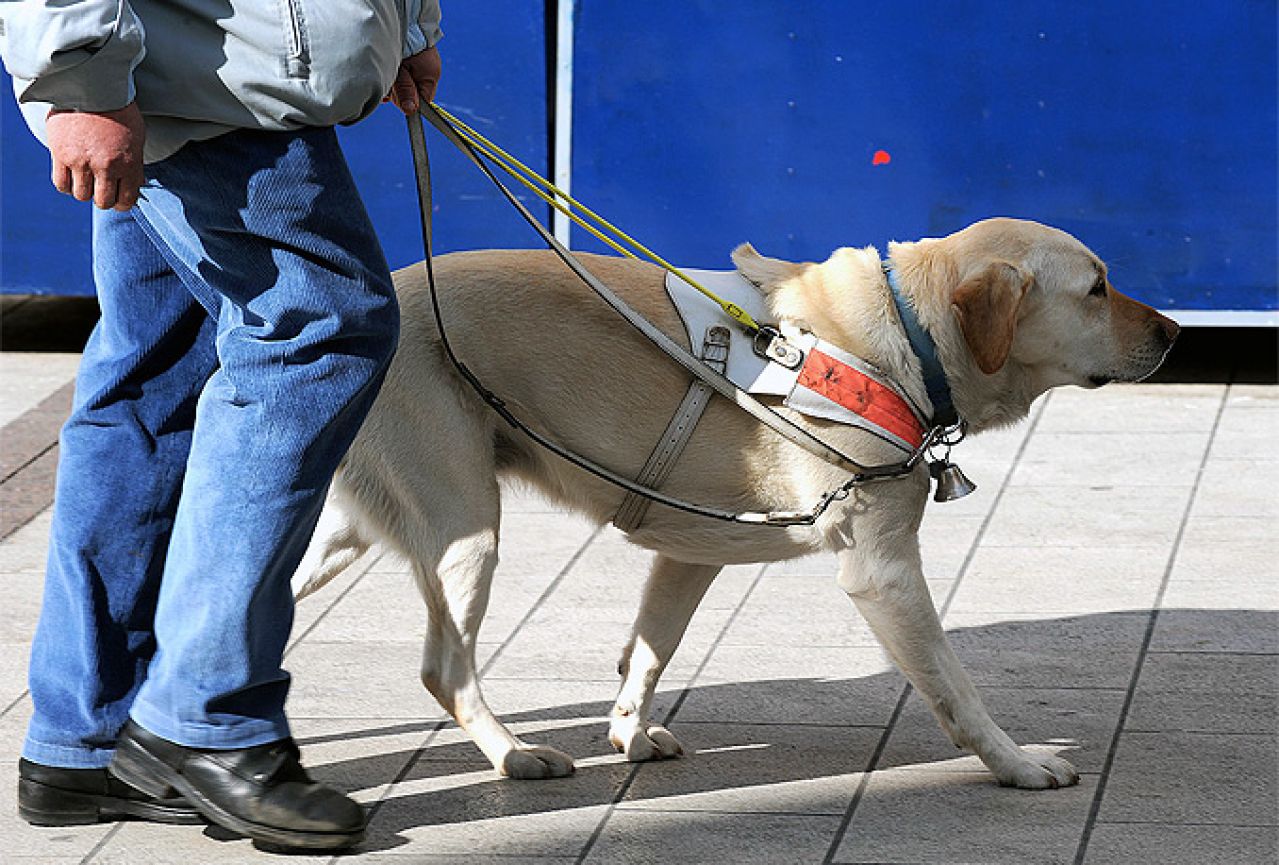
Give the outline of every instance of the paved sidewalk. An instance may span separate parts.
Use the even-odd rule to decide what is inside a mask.
[[[423,608],[400,561],[371,553],[345,576],[301,605],[287,663],[294,676],[290,710],[307,765],[374,808],[369,838],[342,862],[730,863],[1272,863],[1279,857],[1277,711],[1279,700],[1279,458],[1279,385],[1131,385],[1055,392],[1019,428],[970,440],[955,454],[980,491],[962,502],[930,506],[924,530],[926,572],[952,641],[998,721],[1017,740],[1064,754],[1083,774],[1077,788],[1036,793],[999,788],[976,760],[955,750],[874,643],[824,557],[727,569],[710,591],[662,683],[658,710],[689,752],[685,760],[632,766],[611,752],[603,720],[617,686],[615,668],[649,559],[610,528],[599,528],[510,490],[492,609],[481,634],[486,691],[495,709],[521,736],[565,750],[580,761],[574,777],[540,782],[501,781],[417,682]],[[275,857],[216,830],[134,823],[36,830],[15,817],[16,759],[29,711],[24,665],[38,609],[48,518],[48,465],[56,454],[56,420],[76,356],[0,353],[0,405],[5,423],[0,591],[0,857],[5,863],[175,863],[332,862],[333,857]]]

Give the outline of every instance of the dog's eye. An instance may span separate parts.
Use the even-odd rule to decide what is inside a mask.
[[[1098,281],[1089,292],[1089,296],[1094,297],[1104,297],[1107,293],[1107,287],[1104,279]]]

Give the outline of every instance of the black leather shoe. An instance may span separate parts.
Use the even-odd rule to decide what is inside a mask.
[[[90,824],[131,818],[172,824],[203,824],[204,820],[200,813],[172,789],[163,789],[162,795],[154,797],[111,776],[106,768],[92,769],[72,769],[46,766],[23,759],[19,763],[18,811],[21,818],[36,826],[64,826]]]
[[[236,751],[187,748],[161,738],[130,721],[120,734],[111,771],[118,778],[148,793],[174,788],[211,821],[231,831],[273,846],[296,849],[341,849],[356,843],[363,837],[367,819],[362,808],[344,794],[310,779],[299,762],[299,751],[292,738]]]

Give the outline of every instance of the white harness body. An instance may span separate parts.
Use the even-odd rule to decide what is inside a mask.
[[[750,338],[741,332],[718,304],[675,274],[668,271],[665,282],[666,291],[684,323],[692,351],[697,354],[710,328],[730,326],[731,332],[725,377],[750,394],[783,396],[786,406],[809,416],[859,427],[892,443],[909,454],[918,446],[928,425],[924,415],[889,378],[871,364],[785,321],[779,322],[777,328],[791,345],[803,353],[805,362],[793,369],[757,354]],[[886,429],[884,424],[824,395],[805,383],[811,381],[811,368],[807,363],[814,351],[847,367],[896,396],[918,422],[920,435],[903,436],[901,423],[889,424],[896,432]],[[773,320],[763,293],[737,271],[685,270],[689,276],[724,300],[740,307],[761,323]]]

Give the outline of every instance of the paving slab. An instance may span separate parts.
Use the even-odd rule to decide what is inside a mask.
[[[1279,831],[1276,827],[1193,825],[1182,825],[1166,823],[1119,823],[1099,822],[1092,833],[1083,863],[1087,865],[1111,865],[1115,863],[1156,862],[1162,865],[1238,865],[1274,862],[1279,848]]]
[[[1084,774],[1077,788],[1033,793],[1000,788],[976,758],[953,748],[924,704],[906,685],[835,582],[837,563],[830,554],[725,569],[713,585],[660,685],[653,712],[685,744],[686,759],[631,765],[608,744],[606,717],[619,686],[616,668],[653,557],[610,527],[598,528],[524,487],[504,484],[500,561],[478,651],[489,705],[519,738],[573,754],[576,775],[539,783],[503,780],[418,682],[425,611],[403,558],[376,549],[298,609],[286,665],[294,675],[289,716],[314,775],[349,792],[373,812],[370,837],[348,856],[290,856],[289,862],[487,863],[778,862],[1040,862],[1205,863],[1278,861],[1279,696],[1279,462],[1270,454],[1279,431],[1279,386],[1141,385],[1058,391],[1036,402],[1028,422],[969,440],[953,456],[979,484],[979,493],[952,504],[929,504],[920,535],[925,572],[952,642],[995,718],[1017,742],[1070,759]],[[137,824],[39,831],[14,816],[16,760],[32,705],[25,691],[25,659],[39,605],[49,514],[46,508],[0,546],[0,857],[22,863],[262,863],[282,860],[218,829]],[[69,380],[69,368],[0,354],[0,395],[9,413],[35,405]]]
[[[1049,791],[1028,791],[999,787],[987,773],[911,768],[897,768],[873,773],[853,821],[832,859],[838,863],[1010,863],[1064,863],[1072,860],[1087,817],[1096,777],[1084,776],[1078,786]]]
[[[622,862],[638,865],[664,865],[679,862],[696,862],[708,865],[738,865],[744,858],[779,865],[820,862],[840,825],[840,817],[830,816],[631,810],[617,810],[583,862],[595,865]]]
[[[1279,764],[1279,741],[1272,735],[1233,734],[1171,731],[1149,733],[1123,732],[1098,819],[1117,823],[1127,821],[1264,826],[1279,823],[1275,767]]]
[[[685,811],[843,815],[856,790],[860,771],[866,768],[883,732],[881,728],[808,725],[757,725],[726,723],[684,723],[677,727],[686,757],[647,764],[641,766],[618,808],[657,811]]]

